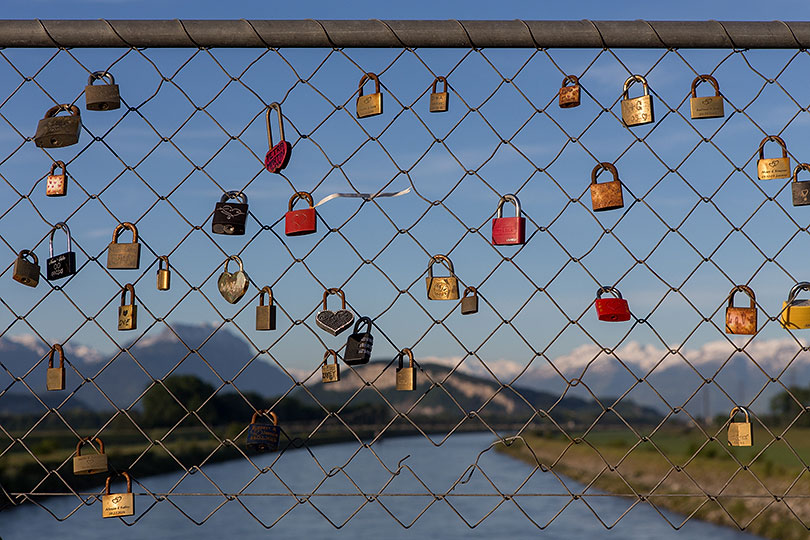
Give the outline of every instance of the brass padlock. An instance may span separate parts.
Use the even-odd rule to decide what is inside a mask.
[[[596,165],[592,171],[592,179],[590,189],[592,201],[592,206],[594,211],[603,211],[621,208],[623,207],[623,202],[622,185],[618,177],[617,168],[611,163],[607,162],[603,162]],[[600,184],[597,183],[597,176],[603,169],[611,172],[614,180]]]
[[[757,312],[754,293],[748,286],[740,285],[732,289],[728,298],[728,306],[726,310],[726,333],[733,334],[744,334],[751,335],[756,334],[757,328]],[[734,297],[737,292],[742,292],[750,298],[750,307],[734,307]]]
[[[413,354],[409,348],[403,348],[399,353],[397,358],[398,362],[398,366],[396,370],[396,390],[401,391],[413,391],[416,387],[416,371]],[[403,362],[403,355],[407,355],[409,359],[409,363],[408,367],[404,367]]]
[[[139,269],[140,245],[138,242],[138,234],[136,226],[129,222],[124,222],[116,226],[113,233],[112,241],[108,246],[107,269]],[[132,232],[133,238],[132,243],[118,243],[118,239],[121,233],[125,228]]]
[[[693,80],[691,88],[690,109],[692,119],[711,118],[719,118],[724,116],[724,102],[723,98],[720,94],[719,86],[715,78],[710,75],[699,75]],[[707,80],[714,88],[716,96],[697,97],[696,93],[696,89],[699,84]]]
[[[158,256],[158,266],[156,278],[157,289],[163,291],[170,289],[170,282],[171,278],[169,261],[168,256]]]
[[[749,447],[753,445],[753,438],[752,427],[750,421],[749,413],[745,407],[734,407],[731,411],[729,419],[731,421],[737,412],[742,412],[745,417],[745,422],[730,422],[728,430],[728,446]]]
[[[52,164],[46,182],[46,196],[52,197],[65,196],[67,193],[67,177],[65,163],[62,161],[57,161]],[[56,174],[56,168],[58,167],[62,169],[61,174]]]
[[[340,379],[340,368],[336,351],[329,349],[325,352],[322,367],[322,382],[327,383],[338,382]],[[328,360],[330,355],[334,358],[334,364],[329,364]]]
[[[132,492],[132,481],[128,472],[124,471],[119,474],[125,477],[127,482],[127,489],[126,493],[110,494],[110,481],[118,475],[112,474],[107,478],[105,486],[105,493],[102,498],[102,517],[105,518],[130,516],[134,515],[134,496]]]
[[[654,121],[653,103],[649,91],[646,79],[640,75],[632,75],[625,81],[623,89],[621,104],[622,118],[627,127],[648,124]],[[640,82],[643,86],[643,95],[636,98],[629,98],[628,93],[629,88],[636,82]]]
[[[134,286],[128,283],[123,287],[121,295],[121,304],[118,310],[118,330],[121,331],[132,330],[136,329],[137,323],[137,307],[135,304],[135,295]],[[128,290],[131,294],[131,304],[126,304],[126,294]]]
[[[359,86],[359,95],[356,101],[357,118],[362,118],[379,115],[383,112],[382,101],[382,95],[380,89],[380,84],[378,76],[374,73],[368,72],[360,79]],[[375,93],[367,95],[363,95],[363,86],[365,82],[373,79],[375,86]]]
[[[120,100],[119,87],[115,84],[113,76],[109,72],[103,71],[96,71],[89,76],[88,80],[88,84],[85,88],[86,109],[96,111],[105,111],[117,109],[121,106]],[[106,84],[96,85],[93,84],[95,80],[100,80]]]
[[[796,298],[801,291],[810,291],[810,282],[798,282],[791,290],[788,297],[788,300],[784,302],[780,316],[780,321],[782,326],[787,329],[805,329],[810,328],[810,300],[799,300]]]
[[[792,202],[794,206],[799,206],[810,205],[810,180],[802,181],[798,181],[797,177],[799,170],[805,170],[810,171],[810,164],[805,163],[801,163],[794,168],[793,173],[791,186],[792,190]]]
[[[446,78],[442,76],[435,77],[432,87],[432,91],[430,97],[429,112],[447,112],[449,105],[449,96],[447,88],[447,82]],[[437,85],[439,82],[443,82],[443,92],[437,92]]]
[[[580,87],[577,76],[569,75],[563,79],[559,93],[559,106],[562,108],[568,108],[575,107],[580,105]],[[566,86],[570,82],[572,86]]]
[[[34,139],[36,147],[51,148],[57,148],[72,145],[78,143],[81,124],[80,110],[75,105],[61,104],[48,109],[43,119],[39,120]],[[69,116],[55,116],[61,111],[69,112]]]
[[[273,295],[271,287],[266,286],[261,289],[259,296],[259,304],[256,308],[256,330],[263,331],[276,329],[276,307],[273,303]],[[264,306],[264,298],[266,292],[268,299],[268,305]]]
[[[58,344],[54,344],[49,353],[46,381],[46,387],[48,391],[60,391],[65,389],[65,378],[64,355],[62,345]],[[54,367],[54,353],[58,350],[59,358],[59,368]]]
[[[778,136],[766,136],[761,142],[759,146],[759,158],[757,162],[758,179],[762,180],[779,179],[789,178],[791,174],[790,161],[787,151],[785,142]],[[770,158],[766,159],[764,156],[764,144],[769,141],[776,142],[782,149],[782,157],[778,158]]]
[[[38,264],[38,259],[35,253],[29,250],[22,250],[15,261],[13,273],[13,279],[26,286],[35,287],[39,284],[40,268]],[[29,255],[33,260],[33,263],[26,260]]]
[[[77,443],[76,451],[76,455],[73,460],[73,471],[75,475],[84,475],[95,474],[108,471],[108,462],[106,454],[104,452],[104,444],[100,438],[96,438],[92,440],[98,443],[99,447],[98,453],[81,454],[81,448],[86,442],[92,445],[90,436],[82,439]]]
[[[449,258],[444,255],[439,254],[432,257],[428,266],[428,277],[426,277],[426,283],[428,299],[435,300],[455,300],[459,299],[458,281],[454,273],[453,265]],[[432,268],[434,263],[440,261],[448,267],[450,275],[446,277],[434,277]]]
[[[463,315],[470,314],[474,314],[478,312],[478,299],[477,292],[476,288],[472,286],[465,287],[465,290],[461,302],[461,312]],[[468,293],[473,293],[469,297]]]

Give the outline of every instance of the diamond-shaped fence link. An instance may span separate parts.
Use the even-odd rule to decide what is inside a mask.
[[[4,487],[8,504],[33,504],[62,521],[86,505],[100,506],[99,482],[77,483],[72,474],[73,447],[82,437],[111,436],[106,442],[113,470],[156,470],[177,470],[169,489],[156,489],[135,472],[136,522],[157,507],[170,507],[199,525],[228,505],[238,505],[264,527],[272,527],[299,505],[308,505],[339,528],[371,504],[408,528],[434,505],[444,505],[473,528],[504,504],[516,507],[529,523],[544,529],[571,504],[585,504],[600,523],[610,528],[638,505],[648,505],[676,529],[695,516],[744,528],[785,520],[805,531],[810,519],[806,501],[807,447],[797,438],[808,401],[795,385],[795,368],[808,350],[800,335],[779,326],[781,303],[793,285],[806,279],[807,217],[790,203],[790,180],[757,180],[758,143],[769,135],[783,138],[792,164],[806,162],[801,143],[808,136],[807,31],[796,23],[629,23],[571,22],[561,30],[540,22],[457,22],[307,21],[275,22],[152,22],[154,33],[132,21],[19,21],[0,54],[0,183],[3,193],[0,238],[6,252],[2,290],[1,349],[0,465],[27,471],[25,490]],[[325,350],[345,357],[347,332],[334,339],[315,324],[325,290],[341,288],[349,310],[372,321],[374,363],[364,368],[342,364],[341,403],[334,403],[319,377]],[[439,486],[402,459],[391,463],[376,452],[382,438],[416,434],[437,448],[466,431],[487,431],[493,438],[452,482]],[[45,269],[50,233],[59,221],[70,227],[77,274],[28,289],[11,280],[18,252],[29,248]],[[428,301],[424,285],[430,259],[440,253],[452,259],[462,295],[470,285],[478,291],[478,314],[460,316],[460,303]],[[49,108],[64,103],[81,109],[80,143],[64,148],[36,148],[33,130]],[[740,284],[755,289],[760,322],[755,336],[728,336],[724,316],[729,290]],[[524,245],[493,247],[489,229],[501,196],[517,195],[527,224]],[[280,451],[268,462],[244,449],[250,414],[267,409],[279,413]],[[482,464],[490,450],[516,445],[535,467],[521,483],[505,490]],[[651,124],[627,128],[621,117],[622,83],[633,74],[646,77],[656,116]],[[248,195],[249,213],[244,237],[212,234],[213,205],[230,190]],[[624,194],[624,207],[597,214],[590,204],[591,171],[600,163],[614,163]],[[114,228],[125,221],[137,225],[141,264],[137,271],[110,270],[105,263]],[[311,192],[316,202],[335,192],[345,195],[317,206],[317,233],[290,237],[283,232],[291,195]],[[703,74],[717,78],[726,108],[723,118],[694,121],[690,116],[691,82]],[[99,112],[85,110],[84,86],[96,71],[109,71],[121,89],[121,109]],[[749,408],[757,444],[749,454],[724,446],[729,422],[711,418],[736,406]],[[593,291],[604,285],[622,290],[632,315],[623,325],[596,321]],[[232,306],[221,299],[216,285],[227,258],[241,256],[250,291]],[[358,82],[366,72],[379,76],[382,115],[357,119]],[[400,350],[414,351],[417,386],[405,402],[391,393]],[[68,383],[58,394],[45,391],[45,369],[54,343],[64,345]],[[275,144],[285,138],[293,148],[289,166],[274,175],[265,169],[267,110]],[[115,329],[120,295],[126,283],[134,283],[138,329],[125,333]],[[263,287],[271,286],[278,329],[255,331],[254,310]],[[191,401],[168,382],[191,368],[212,384]],[[161,423],[144,419],[146,396],[160,390],[177,415]],[[64,161],[69,195],[48,199],[44,187],[52,162]],[[244,478],[223,481],[207,475],[207,465],[226,459],[244,460]],[[581,104],[573,109],[558,106],[560,82],[572,74],[581,84]],[[284,454],[292,454],[319,479],[313,486],[290,483]],[[354,444],[339,462],[327,463],[309,446],[335,440]],[[449,111],[428,113],[435,78],[446,78]],[[707,367],[694,348],[720,339],[722,362]],[[556,389],[539,402],[530,377],[542,367]],[[160,256],[168,256],[172,287],[157,292],[154,281]],[[659,374],[674,363],[687,369],[686,393]],[[761,361],[763,340],[781,338],[779,366]],[[329,498],[356,497],[357,509],[339,517],[329,512]],[[381,469],[385,481],[372,486],[353,465],[358,459]],[[615,515],[601,509],[605,491],[624,497],[627,509]],[[225,399],[248,413],[242,423],[216,416]],[[420,508],[405,516],[388,497],[423,497]],[[38,413],[6,414],[21,394],[38,405]],[[35,364],[20,364],[13,345],[26,344],[41,355]],[[277,498],[289,506],[272,516],[256,504],[256,497]],[[789,417],[768,416],[768,400],[780,391]],[[471,518],[463,497],[488,497],[487,510]],[[744,381],[725,374],[742,361],[758,376]],[[552,513],[535,512],[531,498],[560,499]],[[536,492],[535,476],[554,476],[558,490]],[[159,362],[143,357],[148,346],[174,351]],[[571,416],[571,397],[593,405],[589,413]],[[645,343],[643,364],[627,360],[634,343]],[[102,352],[86,362],[71,361],[82,353],[82,343]],[[56,498],[74,498],[72,511],[52,510]],[[257,493],[250,487],[261,478],[277,490]],[[54,253],[63,253],[62,230],[54,235]],[[268,365],[279,375],[272,383],[261,379]],[[280,103],[283,129],[269,104]],[[248,344],[247,357],[227,338]],[[618,442],[599,437],[605,429],[619,437]]]

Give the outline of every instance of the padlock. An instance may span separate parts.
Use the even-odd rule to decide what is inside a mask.
[[[731,421],[737,412],[742,412],[745,417],[744,422],[730,422],[728,430],[728,446],[748,447],[753,446],[753,436],[749,413],[747,409],[743,407],[734,407],[731,411],[729,419]]]
[[[325,383],[338,382],[340,379],[340,368],[337,354],[333,349],[329,349],[325,352],[322,367],[322,382]],[[334,364],[329,364],[328,361],[330,354],[334,359]]]
[[[461,315],[474,314],[478,312],[478,300],[477,289],[471,285],[465,288],[461,302]],[[468,293],[473,293],[469,297]]]
[[[121,304],[118,310],[118,331],[134,330],[137,326],[137,307],[135,304],[135,295],[134,286],[128,283],[122,288],[121,299]],[[126,301],[126,294],[128,290],[131,294],[131,303],[127,304]]]
[[[373,336],[371,335],[372,321],[369,317],[364,316],[358,319],[355,324],[353,333],[348,338],[344,354],[344,362],[348,365],[359,365],[368,363],[370,359],[373,345]],[[360,326],[366,324],[366,332],[360,332]]]
[[[13,279],[26,286],[35,287],[39,284],[40,268],[38,264],[38,259],[35,253],[29,250],[22,250],[15,261],[13,273]],[[28,255],[33,259],[33,263],[25,259]]]
[[[728,300],[728,306],[726,310],[726,323],[725,332],[731,334],[743,334],[752,335],[756,333],[757,329],[757,312],[754,293],[750,288],[744,285],[740,285],[733,288],[730,293]],[[734,297],[737,292],[744,292],[750,299],[750,307],[734,307]]]
[[[91,442],[91,438],[87,437],[81,439],[77,444],[76,451],[76,455],[73,459],[73,473],[76,475],[85,475],[101,473],[108,471],[108,462],[106,454],[104,452],[104,444],[100,438],[92,439],[98,443],[99,448],[97,453],[81,454],[81,449],[84,444]]]
[[[244,235],[248,213],[248,196],[240,191],[229,191],[222,195],[220,201],[215,204],[215,208],[212,220],[212,232],[216,234],[231,235]],[[230,203],[228,199],[234,199],[241,200],[241,203]]]
[[[416,387],[416,370],[414,362],[414,358],[412,352],[409,348],[403,348],[398,355],[398,366],[396,370],[396,390],[401,391],[413,391]],[[403,355],[407,355],[409,359],[409,363],[408,367],[404,367],[403,362]]]
[[[797,177],[799,170],[805,170],[810,171],[810,164],[805,163],[801,163],[794,168],[793,173],[791,186],[792,190],[792,202],[794,206],[799,206],[810,205],[810,180],[802,181],[798,181]]]
[[[263,331],[276,329],[276,307],[273,302],[273,295],[271,287],[266,286],[261,289],[259,296],[259,304],[256,308],[256,330]],[[268,305],[264,306],[264,298],[266,292],[268,299]]]
[[[46,113],[43,119],[39,120],[34,139],[36,147],[51,148],[57,148],[72,145],[78,143],[81,124],[81,120],[79,108],[74,105],[64,104],[60,104],[49,109]],[[69,112],[69,116],[55,116],[61,111]]]
[[[310,234],[317,232],[317,217],[312,197],[309,193],[301,191],[294,194],[289,200],[288,211],[285,216],[285,234],[288,236],[294,236]],[[304,200],[308,203],[309,207],[301,210],[293,210],[293,206],[298,199]]]
[[[337,288],[330,288],[323,293],[322,310],[316,316],[316,324],[320,327],[334,336],[336,336],[351,326],[354,321],[354,314],[350,311],[346,309],[345,295],[341,289]],[[333,311],[327,309],[327,298],[330,294],[339,295],[341,299],[341,310]]]
[[[138,242],[138,234],[136,226],[129,222],[123,222],[115,227],[112,237],[112,242],[108,245],[107,266],[108,269],[138,269],[140,257],[140,245]],[[132,243],[118,243],[118,238],[124,229],[131,230],[133,238]]]
[[[53,197],[65,196],[67,193],[67,177],[65,163],[62,161],[55,161],[52,165],[46,181],[46,196]],[[62,169],[61,174],[56,174],[56,168],[58,167]]]
[[[791,174],[790,161],[787,151],[785,142],[778,136],[766,136],[761,142],[759,146],[759,157],[757,164],[758,178],[761,180],[780,179],[789,178]],[[782,149],[782,157],[778,158],[764,158],[764,144],[769,141],[776,142]]]
[[[590,188],[593,211],[603,211],[621,208],[623,207],[623,203],[622,184],[618,177],[618,173],[616,167],[611,163],[607,162],[603,162],[596,165],[592,171],[592,180]],[[597,182],[597,176],[603,169],[611,172],[613,176],[613,180],[599,184]]]
[[[435,77],[432,87],[432,91],[430,97],[429,112],[447,112],[449,107],[449,94],[447,88],[447,82],[446,78],[442,76]],[[443,92],[437,92],[437,85],[439,82],[443,82]]]
[[[158,256],[158,266],[156,278],[157,289],[163,291],[170,289],[171,276],[168,256]]]
[[[54,344],[50,350],[49,354],[46,378],[46,387],[48,391],[60,391],[65,389],[65,379],[64,354],[62,345],[58,344]],[[58,351],[59,357],[59,367],[54,367],[54,353]]]
[[[120,473],[120,475],[125,477],[127,482],[127,489],[126,493],[122,493],[110,494],[110,481],[119,474],[112,474],[106,479],[105,489],[105,493],[102,498],[102,518],[134,516],[134,496],[132,492],[132,481],[128,472],[124,471]]]
[[[75,254],[72,250],[72,242],[70,232],[68,226],[63,221],[55,224],[50,233],[49,244],[49,257],[46,263],[48,280],[53,280],[65,278],[76,273],[76,265]],[[53,255],[53,236],[57,229],[63,229],[67,237],[67,252],[56,256]]]
[[[428,267],[428,275],[426,279],[427,295],[429,300],[459,300],[458,281],[454,273],[453,265],[449,258],[444,255],[439,254],[432,257]],[[440,261],[448,267],[450,275],[445,277],[434,277],[432,268],[434,263]]]
[[[492,245],[517,245],[525,243],[525,218],[521,216],[520,207],[520,203],[516,196],[512,194],[505,194],[499,201],[497,208],[497,217],[492,220]],[[515,217],[503,217],[503,206],[506,201],[513,203],[516,209],[516,213]]]
[[[598,319],[602,321],[615,322],[621,322],[629,320],[631,316],[627,300],[623,299],[621,294],[616,288],[609,286],[603,286],[598,289],[595,303]],[[602,294],[607,292],[611,293],[615,298],[601,298]]]
[[[240,300],[248,290],[249,284],[249,278],[244,270],[242,261],[240,257],[234,255],[228,257],[225,261],[224,266],[224,270],[218,279],[218,289],[223,298],[229,303],[234,304]],[[233,274],[228,271],[228,267],[230,260],[235,260],[239,266],[239,270]]]
[[[380,84],[378,76],[373,73],[369,72],[364,74],[359,83],[359,95],[356,101],[356,106],[357,118],[362,118],[379,115],[383,112],[382,101],[382,95],[380,89]],[[373,79],[375,86],[375,93],[367,95],[363,94],[363,86],[365,82]]]
[[[573,75],[568,75],[563,79],[559,93],[559,106],[562,108],[568,108],[575,107],[580,105],[580,85],[577,77]],[[572,86],[566,86],[570,82]]]
[[[285,138],[284,127],[280,103],[274,102],[268,106],[266,113],[266,122],[269,150],[266,155],[265,160],[265,168],[272,173],[277,173],[286,167],[290,159],[292,150],[292,146]],[[271,109],[277,109],[280,137],[280,141],[276,144],[273,143],[270,120],[270,113]]]
[[[98,71],[91,74],[88,79],[88,84],[85,88],[86,109],[96,111],[105,111],[117,109],[121,106],[120,100],[119,87],[115,84],[113,76],[109,72],[103,71]],[[97,80],[99,80],[106,84],[96,85],[92,84]]]
[[[691,88],[690,109],[692,119],[711,118],[720,118],[724,116],[724,102],[723,98],[720,94],[719,86],[715,78],[710,75],[699,75],[693,80]],[[704,81],[708,81],[714,88],[716,96],[697,97],[696,92],[697,86]]]
[[[280,430],[276,413],[266,410],[259,410],[253,414],[249,427],[248,425],[246,446],[250,450],[258,452],[270,452],[278,449],[280,436]],[[272,423],[267,421],[258,419],[259,415],[269,417]]]
[[[787,329],[805,329],[810,328],[810,300],[800,300],[796,298],[801,291],[810,291],[810,282],[798,282],[791,290],[788,297],[788,300],[784,302],[780,316],[780,321],[782,326]]]
[[[623,89],[621,104],[622,118],[627,127],[648,124],[654,121],[653,105],[652,98],[649,94],[648,84],[645,78],[640,75],[632,75],[625,81]],[[636,82],[640,82],[643,86],[643,95],[636,98],[629,98],[628,94],[629,88]]]

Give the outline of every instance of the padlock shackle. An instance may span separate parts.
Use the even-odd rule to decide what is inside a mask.
[[[81,455],[81,448],[83,445],[91,442],[91,440],[97,442],[99,446],[99,453],[104,455],[104,445],[103,441],[99,438],[84,437],[79,440],[76,447],[76,453],[77,457]]]
[[[345,295],[341,288],[330,288],[325,290],[323,294],[322,307],[325,312],[327,309],[327,298],[330,294],[335,295],[339,295],[341,299],[341,309],[345,309],[346,307]]]
[[[451,260],[447,256],[440,254],[432,256],[428,266],[428,277],[432,279],[433,277],[433,264],[438,261],[442,262],[450,271],[450,277],[455,277],[453,264]]]
[[[781,137],[773,135],[767,135],[761,142],[759,146],[759,159],[764,159],[764,146],[766,142],[772,141],[778,143],[782,148],[782,158],[788,158],[787,152],[786,145],[784,141]]]
[[[266,293],[268,297],[268,306],[273,306],[273,295],[272,290],[270,286],[265,286],[260,290],[259,297],[259,306],[264,306],[264,297]]]
[[[272,421],[273,425],[278,425],[278,418],[275,412],[273,412],[268,409],[259,409],[253,413],[251,420],[251,424],[255,424],[259,416],[266,416]]]
[[[375,83],[375,93],[380,93],[380,84],[378,76],[372,72],[366,72],[362,77],[359,82],[358,88],[359,92],[359,96],[364,96],[363,92],[364,90],[363,86],[367,80],[373,80]]]
[[[30,255],[33,259],[33,263],[34,265],[38,265],[38,259],[36,255],[33,251],[25,249],[19,252],[18,257],[24,259],[25,257]]]
[[[747,295],[750,299],[750,308],[753,309],[755,308],[755,296],[753,290],[749,287],[745,285],[738,285],[733,288],[729,294],[728,305],[729,308],[735,307],[734,304],[734,298],[737,292],[742,292]]]
[[[467,286],[464,291],[462,299],[467,297],[468,293],[472,293],[473,297],[477,296],[477,290],[475,287],[471,286]]]
[[[164,269],[163,267],[164,262],[165,264],[165,270],[169,270],[170,266],[169,263],[169,259],[167,255],[163,255],[158,257],[158,270],[160,270]]]
[[[443,84],[443,93],[447,93],[447,81],[445,77],[443,76],[437,76],[433,82],[432,87],[432,93],[437,93],[437,83],[442,82]]]
[[[48,368],[54,368],[54,354],[57,350],[59,354],[59,367],[64,369],[64,355],[63,348],[61,344],[54,344],[50,350],[49,354],[48,363]]]
[[[239,266],[239,270],[243,272],[243,265],[242,261],[240,257],[236,255],[231,255],[225,260],[224,265],[224,272],[228,272],[228,268],[230,260],[235,260]]]
[[[56,168],[59,167],[62,169],[62,175],[66,175],[66,167],[64,162],[60,160],[59,161],[55,161],[52,165],[50,169],[49,175],[54,175]]]
[[[57,229],[64,229],[67,236],[67,251],[70,252],[72,251],[72,244],[71,240],[70,231],[66,223],[64,222],[57,222],[51,230],[49,240],[49,257],[53,258],[53,238],[55,233]]]
[[[309,205],[310,208],[314,208],[314,204],[313,199],[310,193],[303,191],[299,191],[292,196],[289,201],[288,210],[291,212],[295,203],[299,199],[305,200]]]
[[[730,413],[729,420],[732,420],[734,416],[737,412],[742,412],[745,416],[745,421],[746,423],[750,423],[750,417],[747,408],[740,406],[735,406],[731,411]]]
[[[515,205],[516,211],[516,217],[520,217],[521,212],[520,209],[520,203],[516,195],[512,194],[504,194],[500,199],[497,208],[497,218],[502,218],[503,214],[503,207],[506,202],[510,202]]]
[[[331,349],[327,349],[324,354],[323,361],[323,365],[328,365],[328,359],[330,355],[334,358],[334,364],[337,365],[339,364],[337,352]]]
[[[611,172],[613,177],[614,182],[618,180],[618,173],[615,165],[609,162],[602,162],[597,164],[592,171],[591,178],[591,184],[596,186],[597,182],[597,177],[603,169]]]
[[[797,176],[799,171],[801,170],[805,170],[810,171],[810,164],[806,163],[801,163],[794,167],[792,178],[792,182],[798,182]]]
[[[94,81],[106,79],[109,80],[109,85],[114,85],[115,83],[114,79],[111,73],[104,71],[97,71],[90,74],[88,81],[88,85],[93,85]]]
[[[562,81],[561,85],[562,87],[566,87],[568,82],[571,82],[573,86],[575,86],[579,84],[579,80],[577,76],[573,75],[567,75]]]
[[[403,355],[407,355],[409,359],[409,367],[412,368],[414,367],[414,359],[413,354],[410,348],[402,348],[397,357],[398,361],[398,365],[399,369],[403,369]]]
[[[61,111],[67,112],[73,116],[80,116],[80,111],[78,107],[74,105],[66,104],[60,104],[52,107],[45,114],[44,118],[48,118],[53,117]]]
[[[367,324],[366,333],[370,333],[372,328],[372,320],[367,316],[363,316],[358,319],[355,324],[353,332],[355,334],[359,333],[360,326],[363,324]]]
[[[108,476],[106,480],[105,487],[105,494],[110,496],[110,483],[112,479],[118,476],[124,476],[127,481],[127,493],[132,493],[132,481],[131,477],[127,471],[123,471],[119,473],[113,473]]]
[[[611,293],[615,298],[622,299],[622,295],[618,289],[612,286],[601,286],[597,291],[597,299],[601,299],[602,293]]]
[[[623,88],[622,99],[629,99],[628,94],[628,90],[634,83],[638,82],[642,83],[643,87],[643,95],[649,95],[648,84],[645,78],[640,75],[634,74],[629,77],[625,82]]]
[[[810,282],[800,282],[795,285],[790,291],[787,302],[788,305],[792,305],[798,295],[800,291],[810,291]]]
[[[706,74],[702,75],[698,75],[693,81],[691,85],[691,98],[697,98],[696,91],[698,85],[703,82],[708,82],[714,87],[715,91],[715,98],[720,96],[719,84],[713,76]]]
[[[273,108],[277,111],[280,137],[281,141],[286,141],[285,137],[281,106],[278,102],[273,102],[268,105],[266,112],[266,124],[269,148],[272,149],[274,145],[272,137],[272,133],[270,119],[270,113]]]
[[[223,194],[220,200],[221,203],[225,203],[230,199],[234,199],[241,200],[241,204],[248,204],[248,198],[246,194],[241,191],[228,191]]]
[[[134,286],[128,282],[122,289],[121,298],[121,306],[128,305],[135,305],[135,293]],[[131,294],[131,303],[126,305],[126,293],[129,291]]]
[[[123,222],[115,227],[112,237],[113,243],[118,243],[118,239],[121,233],[126,229],[131,230],[133,237],[132,243],[137,243],[138,239],[138,234],[136,226],[130,222]]]

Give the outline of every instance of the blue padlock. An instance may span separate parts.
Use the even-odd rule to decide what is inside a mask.
[[[259,452],[270,452],[278,449],[280,436],[280,429],[278,425],[278,418],[275,413],[267,410],[259,410],[253,414],[250,425],[247,430],[247,449]],[[271,422],[257,420],[259,415],[270,417]]]

